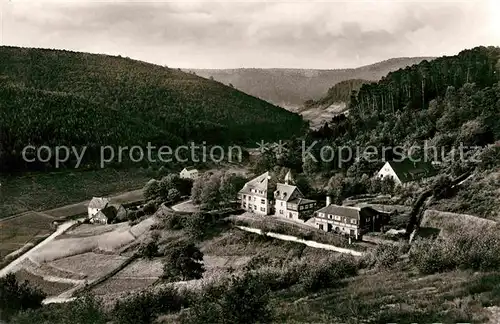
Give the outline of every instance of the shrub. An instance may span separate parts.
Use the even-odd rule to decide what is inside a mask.
[[[122,300],[117,301],[112,312],[116,323],[125,324],[147,324],[152,323],[158,315],[168,313],[179,311],[182,307],[186,305],[187,301],[175,288],[168,287],[170,288],[164,288],[157,292],[146,291]]]
[[[205,270],[203,263],[203,254],[192,242],[182,241],[177,243],[167,250],[166,261],[164,265],[164,273],[163,277],[174,281],[179,280],[201,279]]]
[[[149,201],[143,208],[143,210],[144,214],[149,215],[151,215],[155,213],[157,209],[157,207],[154,201]]]
[[[144,197],[146,201],[154,200],[159,197],[160,191],[160,186],[158,181],[154,179],[150,179],[152,180],[148,181],[143,190],[144,194]]]
[[[154,240],[147,242],[146,244],[141,246],[139,250],[139,255],[150,260],[159,255],[159,251],[157,242]]]
[[[340,280],[357,274],[358,264],[353,257],[347,257],[344,256],[326,261],[322,263],[311,266],[307,271],[303,272],[303,276],[301,280],[304,290],[314,292],[324,288],[331,288],[336,286]]]
[[[435,199],[442,199],[450,197],[452,193],[452,187],[451,189],[452,181],[448,176],[439,176],[434,182],[432,185],[432,192]]]
[[[174,202],[180,199],[181,195],[181,194],[178,189],[173,188],[173,189],[168,190],[167,196],[167,200],[171,202]]]
[[[166,214],[164,218],[162,218],[162,220],[164,224],[166,229],[175,230],[179,230],[183,228],[184,226],[184,219],[183,215],[175,212],[171,212],[171,213]]]
[[[85,295],[68,304],[69,310],[63,313],[68,317],[66,323],[97,324],[104,324],[108,322],[106,313],[103,308],[100,300],[92,295]]]
[[[196,324],[215,323],[266,323],[271,321],[272,315],[269,305],[269,288],[261,279],[258,274],[247,272],[241,277],[233,276],[229,281],[221,283],[217,285],[206,287],[192,308],[185,316],[180,319],[182,323]]]
[[[210,225],[205,216],[205,214],[201,213],[195,213],[187,217],[184,218],[184,228],[185,228],[187,232],[192,238],[197,239],[201,238],[204,234],[206,229],[206,227]]]
[[[399,261],[399,257],[405,252],[405,246],[398,244],[379,244],[371,256],[372,260],[371,265],[380,268],[384,268],[386,269],[391,268]]]
[[[10,273],[0,279],[0,319],[8,320],[11,317],[20,311],[31,309],[35,309],[41,307],[41,302],[47,296],[42,291],[29,285],[28,281],[21,283],[18,282],[14,274]]]
[[[264,270],[260,270],[259,273],[260,280],[268,286],[271,291],[276,291],[289,288],[301,282],[306,271],[306,264],[298,262],[286,265],[280,269],[272,268],[268,268]]]
[[[137,211],[135,210],[130,210],[127,214],[127,219],[130,221],[134,221],[138,218],[137,215]]]
[[[21,312],[11,319],[10,323],[15,324],[66,324],[70,323],[81,324],[103,324],[108,323],[109,319],[107,314],[103,308],[100,300],[91,295],[85,295],[71,302],[54,305],[54,304],[35,309],[31,309]]]

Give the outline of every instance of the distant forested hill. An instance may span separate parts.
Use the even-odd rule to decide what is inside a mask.
[[[361,79],[371,81],[377,81],[390,72],[421,62],[425,59],[432,60],[428,57],[414,57],[412,58],[396,58],[353,69],[320,70],[312,69],[256,69],[252,68],[238,69],[186,69],[206,78],[212,78],[227,85],[231,84],[238,89],[277,105],[287,108],[301,108],[306,100],[317,100],[324,96],[329,88],[342,81],[353,79]]]
[[[245,143],[282,138],[300,134],[304,127],[301,117],[220,83],[176,70],[125,58],[65,51],[8,47],[0,47],[0,162],[3,167],[17,165],[22,148],[27,145],[88,145],[92,147],[103,145],[145,145],[149,141],[157,145],[175,145],[192,141],[199,143],[205,141],[209,144]]]
[[[305,109],[312,108],[325,108],[335,103],[349,103],[351,96],[353,91],[358,91],[363,85],[368,83],[372,83],[374,81],[370,81],[358,79],[352,79],[350,80],[342,81],[338,83],[328,90],[326,95],[320,99],[316,101],[312,100],[305,102]]]

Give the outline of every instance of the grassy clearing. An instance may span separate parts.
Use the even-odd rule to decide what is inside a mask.
[[[129,227],[128,223],[124,223],[110,224],[105,225],[85,224],[81,224],[74,228],[59,236],[57,239],[76,238],[81,238],[101,235],[107,233],[111,232],[115,230],[127,230]]]
[[[54,296],[59,294],[73,287],[73,285],[67,283],[53,282],[44,280],[42,277],[32,274],[25,270],[21,270],[15,273],[15,274],[18,281],[23,282],[26,280],[30,282],[30,284],[39,288],[49,296]]]
[[[117,274],[113,279],[149,279],[154,278],[155,280],[160,277],[163,273],[163,265],[160,259],[155,259],[157,260],[138,259],[126,267]]]
[[[7,255],[23,247],[28,243],[36,243],[40,237],[48,235],[53,231],[51,225],[52,219],[36,213],[28,212],[21,216],[0,222],[0,259],[4,258]]]
[[[280,259],[289,255],[295,255],[300,256],[305,248],[306,247],[302,244],[291,242],[287,242],[267,237],[246,232],[236,229],[232,229],[213,239],[203,242],[201,250],[204,254],[216,256],[249,256],[253,257],[261,255],[265,255],[271,258],[275,258]]]
[[[96,279],[113,270],[123,263],[128,258],[115,255],[100,254],[91,252],[69,257],[53,261],[49,263],[52,266],[62,270],[78,274],[83,274],[89,279]]]
[[[93,171],[70,171],[46,173],[34,173],[18,176],[0,177],[0,200],[0,219],[30,210],[41,211],[89,199],[93,196],[108,195],[115,193],[141,188],[150,178],[148,170],[138,169],[121,170],[109,169],[102,169]]]
[[[444,212],[433,210],[426,210],[422,219],[421,228],[432,228],[440,230],[442,234],[451,233],[462,228],[467,228],[471,231],[476,232],[484,227],[493,227],[497,226],[497,222],[490,220],[470,215]]]
[[[113,278],[107,280],[101,284],[95,287],[91,291],[92,293],[99,296],[106,295],[118,294],[123,293],[129,293],[136,290],[144,289],[156,282],[156,279],[139,279],[135,278],[133,279],[129,279],[117,278],[113,277]]]
[[[256,228],[266,232],[271,232],[281,234],[294,236],[302,239],[315,241],[321,243],[333,245],[338,247],[347,248],[360,251],[365,251],[366,247],[355,242],[353,244],[349,244],[346,237],[332,233],[328,233],[312,228],[307,228],[292,224],[285,223],[278,220],[268,218],[264,219],[260,218],[252,219],[237,217],[231,217],[231,221],[236,225]]]

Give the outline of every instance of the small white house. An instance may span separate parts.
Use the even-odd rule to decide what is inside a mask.
[[[198,178],[199,174],[198,170],[196,168],[192,167],[185,167],[180,173],[180,178],[189,179],[194,179]]]
[[[107,207],[110,202],[109,198],[101,197],[93,197],[88,206],[88,215],[89,219],[91,219],[98,213],[103,209]]]
[[[430,162],[413,162],[408,159],[398,162],[390,161],[385,163],[384,165],[376,175],[381,179],[389,177],[393,178],[393,179],[396,184],[403,185],[407,183],[419,181],[428,178],[432,177],[436,175],[436,170]]]

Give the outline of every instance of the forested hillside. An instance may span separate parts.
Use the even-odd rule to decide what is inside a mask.
[[[305,109],[314,108],[326,108],[335,103],[348,103],[351,97],[352,92],[360,89],[362,85],[373,82],[369,81],[360,79],[351,79],[349,80],[343,81],[336,84],[328,90],[325,96],[318,100],[310,100],[305,102],[304,106]]]
[[[445,155],[450,153],[453,148],[458,148],[461,143],[466,146],[485,146],[500,140],[500,66],[498,62],[500,55],[500,49],[496,47],[479,47],[463,51],[455,56],[438,58],[430,62],[426,61],[389,74],[378,82],[363,85],[358,93],[354,92],[349,105],[349,114],[335,117],[318,130],[309,132],[307,139],[308,144],[318,141],[311,151],[318,157],[322,147],[326,145],[334,149],[343,146],[350,146],[355,153],[357,147],[363,148],[369,145],[377,146],[382,153],[382,147],[409,147],[415,144],[423,147],[425,141],[439,149],[443,148]],[[289,152],[282,162],[287,166],[298,169],[305,166],[310,172],[338,170],[338,157],[329,162],[315,163],[307,159],[302,167],[300,157],[302,143],[295,143],[296,149]],[[364,162],[353,158],[349,162],[343,163],[342,169],[355,168]],[[392,159],[389,150],[384,158]]]
[[[439,58],[430,62],[426,61],[389,74],[377,83],[363,85],[357,94],[351,98],[349,116],[332,120],[329,125],[311,134],[312,138],[317,138],[335,145],[374,145],[378,147],[387,146],[408,146],[414,144],[423,144],[423,140],[429,140],[437,146],[450,148],[459,144],[483,146],[500,139],[500,87],[498,83],[500,75],[499,63],[500,49],[493,47],[480,47],[469,50],[465,50],[456,56]],[[324,165],[327,169],[332,166]]]
[[[420,62],[425,59],[433,59],[425,57],[413,57],[411,58],[395,58],[373,64],[352,69],[336,69],[328,70],[306,69],[261,69],[255,68],[233,69],[186,69],[186,71],[192,71],[199,75],[207,78],[211,77],[227,85],[231,84],[238,89],[267,101],[284,107],[288,109],[296,109],[302,107],[304,102],[308,100],[318,100],[326,94],[327,90],[339,82],[352,79],[360,79],[372,81],[377,81],[390,72]]]
[[[441,144],[456,144],[460,141],[470,145],[484,145],[500,138],[500,124],[498,120],[500,113],[500,95],[498,82],[500,78],[499,62],[500,49],[492,47],[480,47],[464,51],[457,56],[440,58],[430,62],[426,61],[399,71],[391,73],[376,84],[363,85],[356,97],[351,100],[349,117],[346,122],[347,132],[344,137],[364,143],[399,145],[427,139],[434,139]]]
[[[314,179],[318,177],[326,180],[328,193],[339,202],[350,196],[381,191],[368,186],[369,181],[385,162],[411,153],[412,158],[437,162],[440,181],[446,182],[467,172],[472,172],[474,180],[461,185],[456,195],[445,196],[447,200],[440,201],[441,210],[475,215],[497,220],[500,197],[498,174],[500,166],[500,47],[478,47],[463,51],[455,56],[438,58],[430,62],[424,62],[389,74],[379,82],[363,85],[358,93],[354,92],[348,107],[349,112],[330,119],[327,124],[309,133],[305,144],[298,141],[288,143],[291,149],[280,158],[266,157],[258,163],[266,168],[275,165],[301,170]],[[309,148],[316,159],[310,158],[302,159],[303,147]],[[370,159],[366,159],[366,154],[370,154]]]
[[[8,169],[18,165],[20,152],[25,145],[87,145],[94,147],[101,145],[145,145],[149,141],[157,145],[175,145],[189,141],[224,144],[233,143],[245,143],[282,138],[299,134],[305,125],[301,118],[297,115],[219,83],[177,70],[125,58],[54,50],[0,47],[0,157],[2,166]]]

